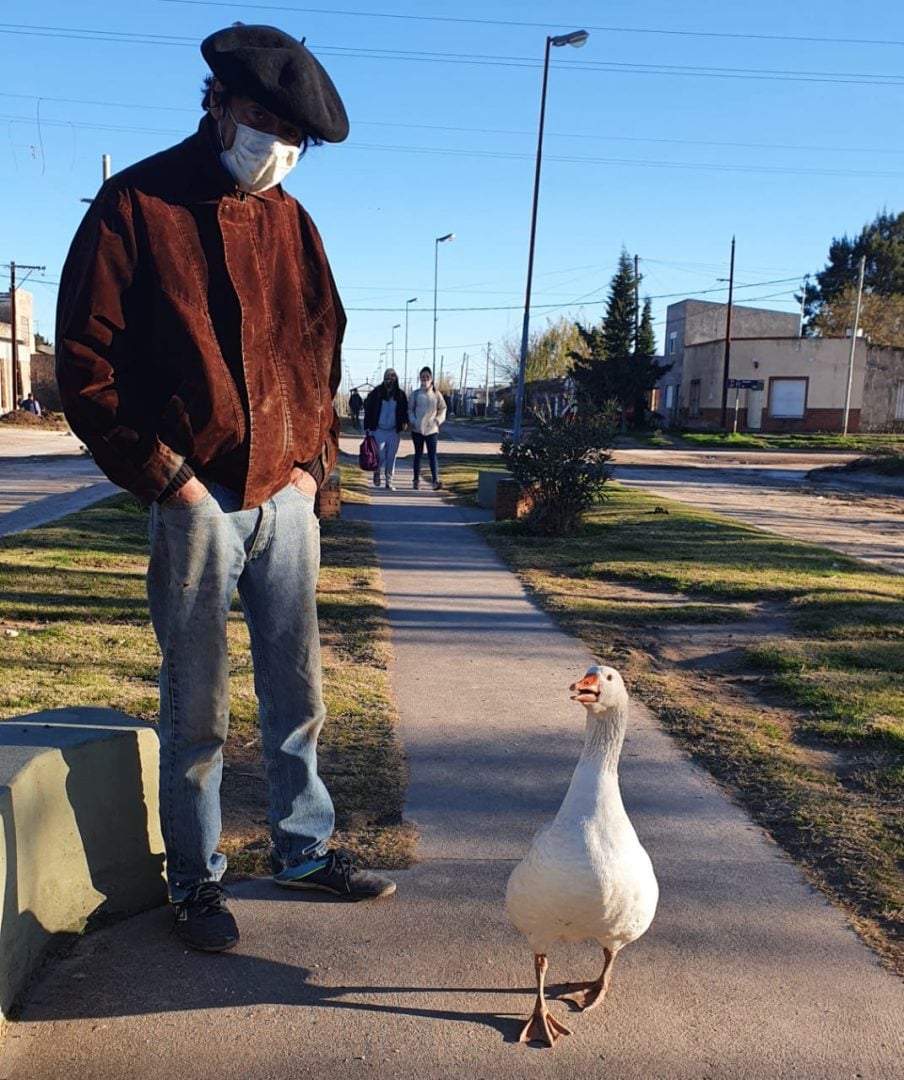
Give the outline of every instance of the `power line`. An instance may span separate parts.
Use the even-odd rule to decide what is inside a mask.
[[[847,85],[888,86],[904,86],[904,76],[883,73],[803,71],[780,69],[757,69],[670,65],[652,65],[588,60],[578,61],[570,59],[563,61],[555,61],[552,66],[593,72],[767,81],[785,81]],[[319,55],[387,60],[500,67],[539,68],[543,62],[537,58],[476,54],[455,54],[406,50],[388,50],[322,45],[316,47]],[[28,24],[0,24],[0,33],[28,36],[56,37],[121,44],[130,43],[157,46],[197,47],[196,39],[162,35],[152,35],[81,28],[35,26]]]
[[[707,146],[721,148],[781,150],[802,153],[904,154],[904,148],[892,146],[868,147],[847,145],[833,146],[802,143],[771,143],[671,138],[647,136],[614,135],[583,132],[579,133],[547,131],[545,137],[561,139],[648,143],[670,145]],[[355,127],[377,127],[484,135],[535,138],[537,132],[524,129],[502,129],[453,125],[422,124],[399,121],[374,121],[355,119]],[[33,101],[95,106],[106,108],[176,112],[198,114],[198,109],[186,106],[178,107],[139,102],[108,101],[5,92],[0,91],[0,98],[12,98]],[[170,134],[170,130],[91,125],[108,130],[141,131]],[[79,126],[88,126],[88,122],[79,122]]]
[[[221,8],[240,8],[244,10],[273,10],[322,15],[428,22],[518,27],[549,30],[549,24],[510,20],[475,19],[451,16],[434,16],[379,12],[366,12],[272,4],[254,5],[231,3],[222,3],[217,0],[159,0],[164,3],[175,3],[194,6],[211,6]],[[759,33],[679,30],[663,28],[647,28],[587,25],[585,29],[595,32],[728,39],[892,46],[904,46],[904,41],[884,39],[838,38],[816,36],[763,34]]]
[[[726,172],[771,175],[828,176],[837,177],[885,179],[904,179],[904,171],[806,167],[724,162],[719,163],[684,161],[669,159],[661,160],[548,154],[545,159],[550,162],[588,166],[645,168],[722,173]],[[434,156],[505,160],[530,160],[534,156],[527,152],[445,147],[422,147],[393,144],[374,144],[358,142],[338,147],[339,152],[372,152]],[[172,130],[102,124],[80,121],[42,119],[40,125],[133,134],[149,134],[173,136],[181,133]],[[38,123],[34,117],[19,115],[0,115],[0,121],[19,123]]]

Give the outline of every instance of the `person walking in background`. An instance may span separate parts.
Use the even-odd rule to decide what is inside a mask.
[[[269,786],[271,865],[277,886],[321,890],[351,901],[386,896],[396,889],[392,880],[356,866],[348,852],[327,848],[334,826],[334,805],[317,771],[317,740],[325,718],[316,595],[321,545],[314,496],[338,458],[338,422],[332,402],[341,380],[341,346],[346,319],[319,235],[308,213],[280,184],[310,146],[344,141],[349,127],[343,103],[325,70],[299,40],[272,27],[236,24],[206,37],[200,49],[212,72],[206,79],[200,126],[188,139],[106,180],[79,228],[62,272],[57,317],[57,378],[67,419],[108,477],[150,507],[149,606],[160,649],[160,804],[168,886],[179,938],[194,950],[221,951],[236,946],[240,935],[220,883],[228,861],[218,849],[221,830],[220,785],[230,712],[227,622],[237,588],[250,634],[263,752]]]
[[[391,368],[386,370],[382,384],[376,387],[368,394],[364,407],[364,431],[373,435],[377,442],[380,455],[380,462],[385,478],[385,488],[394,490],[394,473],[401,433],[408,428],[408,404],[406,395],[399,385],[396,372]],[[379,466],[373,476],[374,486],[380,487],[381,474]]]
[[[42,414],[42,410],[40,405],[33,393],[29,393],[20,403],[20,408],[33,414],[39,418]]]
[[[352,389],[348,401],[350,413],[354,430],[359,430],[360,426],[360,414],[363,404],[363,400],[358,391],[357,387]]]
[[[431,369],[425,366],[419,373],[419,388],[413,392],[409,405],[408,417],[414,448],[413,471],[413,486],[416,491],[420,485],[420,472],[423,453],[426,446],[434,490],[438,490],[442,487],[439,477],[437,450],[439,428],[446,418],[447,406],[443,394],[434,386]]]

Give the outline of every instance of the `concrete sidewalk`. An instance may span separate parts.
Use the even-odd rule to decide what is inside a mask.
[[[236,953],[212,956],[186,953],[172,936],[170,912],[161,909],[89,936],[37,986],[0,1054],[0,1079],[181,1077],[185,1080],[321,1078],[598,1077],[676,1080],[680,1078],[900,1078],[904,985],[883,970],[846,924],[764,834],[679,752],[649,714],[636,707],[623,758],[622,781],[627,806],[656,866],[662,889],[661,909],[648,935],[621,954],[608,1000],[598,1012],[573,1018],[574,1034],[550,1050],[516,1043],[533,1000],[530,950],[506,921],[502,899],[507,876],[537,827],[556,811],[579,751],[585,714],[568,699],[567,686],[590,660],[583,646],[560,633],[468,525],[480,515],[451,506],[430,492],[379,490],[370,506],[346,508],[373,522],[389,605],[395,657],[391,672],[412,770],[407,815],[421,828],[420,864],[398,876],[399,892],[387,902],[355,906],[297,898],[263,881],[242,885],[234,905],[244,938]],[[598,974],[599,948],[558,946],[550,956],[550,983]],[[407,487],[410,475],[403,461],[398,482]]]

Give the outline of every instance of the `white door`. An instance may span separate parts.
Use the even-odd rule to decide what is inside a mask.
[[[761,429],[763,401],[763,390],[747,390],[747,429],[755,431]]]

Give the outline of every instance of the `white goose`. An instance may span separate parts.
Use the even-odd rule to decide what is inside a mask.
[[[621,948],[640,937],[652,923],[658,900],[658,885],[649,856],[640,843],[622,803],[617,770],[628,717],[628,697],[622,678],[614,668],[593,665],[582,680],[571,686],[572,699],[585,705],[587,720],[584,748],[557,817],[537,833],[525,858],[510,875],[505,901],[511,921],[527,940],[534,953],[537,993],[535,1008],[521,1035],[521,1041],[542,1041],[552,1046],[560,1034],[572,1033],[549,1013],[544,994],[548,949],[556,941],[576,942],[595,938],[603,948],[605,960],[601,975],[594,982],[570,984],[562,998],[584,1011],[600,1003],[608,988],[615,957]]]

